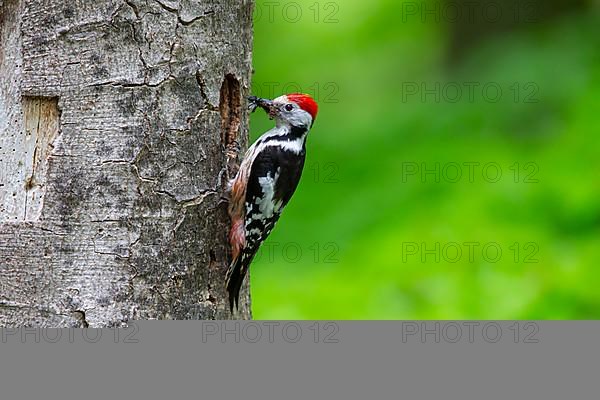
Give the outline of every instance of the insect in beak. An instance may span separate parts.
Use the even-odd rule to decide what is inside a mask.
[[[275,118],[277,114],[277,109],[275,105],[272,100],[260,98],[255,96],[248,97],[249,104],[249,108],[250,112],[253,112],[259,107],[265,110],[271,119]]]

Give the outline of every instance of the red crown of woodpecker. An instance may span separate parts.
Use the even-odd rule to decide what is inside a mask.
[[[293,93],[286,96],[288,100],[295,103],[302,109],[310,114],[314,122],[316,118],[318,111],[318,106],[314,99],[310,95],[306,94],[298,93]]]

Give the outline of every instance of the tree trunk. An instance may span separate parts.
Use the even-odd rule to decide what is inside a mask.
[[[0,0],[0,326],[93,327],[122,326],[135,319],[206,319],[231,317],[224,285],[225,272],[230,253],[227,237],[229,219],[223,198],[227,177],[233,175],[238,151],[246,145],[248,116],[243,106],[250,82],[253,2],[249,0]],[[237,317],[250,318],[249,295],[245,287]]]

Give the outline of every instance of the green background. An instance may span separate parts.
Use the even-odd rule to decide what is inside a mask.
[[[410,14],[405,2],[395,0],[320,2],[300,0],[294,2],[258,2],[255,14],[255,32],[253,93],[267,98],[298,90],[315,95],[321,109],[307,143],[307,161],[301,185],[250,270],[253,316],[260,319],[551,319],[600,317],[600,162],[600,22],[597,5],[589,4],[545,18],[539,11],[500,31],[483,35],[457,52],[453,47],[453,33],[462,27],[442,16]],[[261,111],[251,117],[252,140],[273,125]],[[475,22],[465,17],[459,24]],[[426,2],[411,2],[421,8]]]

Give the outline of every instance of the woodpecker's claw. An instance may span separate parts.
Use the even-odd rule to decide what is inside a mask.
[[[217,206],[221,206],[223,204],[227,204],[227,206],[230,202],[230,198],[225,196],[221,196],[218,201]]]

